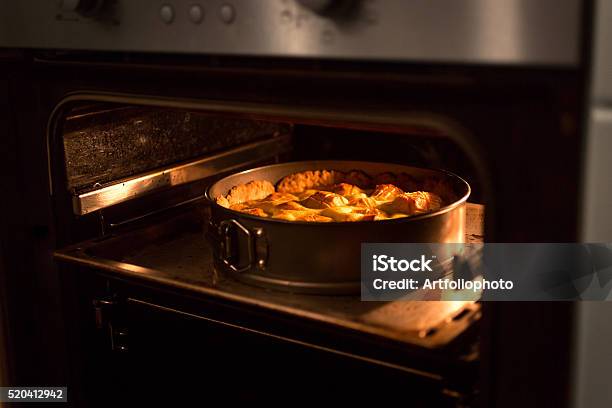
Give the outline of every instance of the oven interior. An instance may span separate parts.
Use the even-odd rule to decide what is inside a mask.
[[[321,112],[314,109],[258,108],[197,103],[169,104],[144,99],[125,102],[84,98],[71,100],[57,109],[49,131],[50,179],[58,226],[58,250],[54,253],[64,277],[67,293],[80,293],[67,300],[66,308],[79,315],[70,329],[81,353],[73,369],[81,371],[82,392],[94,392],[102,377],[101,364],[124,364],[123,374],[114,376],[118,391],[133,386],[134,377],[147,384],[158,383],[182,359],[200,362],[218,371],[220,376],[251,375],[241,397],[260,393],[263,379],[257,379],[256,368],[268,364],[266,350],[285,350],[295,364],[278,370],[324,371],[335,365],[358,365],[384,371],[367,373],[388,379],[406,376],[430,385],[415,385],[415,390],[432,390],[454,400],[474,395],[477,386],[480,303],[460,301],[428,301],[362,302],[356,296],[328,296],[287,293],[245,285],[215,272],[206,238],[208,204],[203,195],[207,186],[223,176],[260,165],[297,160],[330,159],[396,163],[451,171],[467,180],[472,189],[467,209],[466,242],[484,242],[484,204],[489,208],[486,176],[466,140],[470,132],[435,114],[394,114],[366,121],[351,112]],[[208,346],[220,351],[199,358],[199,337],[216,338],[211,328],[201,329],[198,322],[242,334],[231,341],[221,336]],[[321,387],[343,387],[331,371],[326,381],[320,374]],[[294,380],[283,379],[283,391],[297,388],[302,376]],[[313,355],[313,350],[343,361],[334,363]],[[274,342],[273,346],[260,345],[260,336]],[[311,351],[296,353],[293,347]],[[148,353],[156,353],[151,363]],[[220,352],[230,346],[232,352]]]

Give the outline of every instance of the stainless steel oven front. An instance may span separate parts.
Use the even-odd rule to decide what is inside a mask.
[[[360,302],[359,296],[315,295],[282,292],[245,284],[215,269],[205,232],[210,220],[204,190],[222,176],[261,165],[300,160],[344,160],[382,162],[448,170],[465,178],[473,189],[466,211],[465,241],[548,242],[578,240],[583,110],[587,84],[589,2],[506,2],[410,3],[390,1],[142,2],[68,0],[28,7],[28,2],[11,3],[2,27],[3,65],[11,151],[1,163],[18,174],[6,182],[3,214],[15,214],[5,225],[3,237],[8,309],[20,311],[9,322],[11,330],[9,375],[17,383],[68,383],[74,406],[104,406],[121,398],[155,400],[195,397],[226,401],[316,399],[330,395],[357,402],[367,398],[395,398],[400,388],[415,405],[514,406],[528,398],[535,404],[565,405],[570,378],[573,304],[438,302]],[[520,373],[547,373],[528,379]],[[48,350],[35,356],[27,350]]]

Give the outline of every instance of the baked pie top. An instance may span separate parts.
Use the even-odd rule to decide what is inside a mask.
[[[276,187],[267,180],[257,180],[233,187],[226,196],[216,196],[216,202],[224,207],[256,216],[294,221],[337,222],[394,219],[437,210],[452,200],[449,187],[445,182],[434,178],[418,181],[408,174],[385,173],[372,177],[361,171],[355,170],[346,173],[333,170],[317,170],[300,172],[286,176],[278,182]]]

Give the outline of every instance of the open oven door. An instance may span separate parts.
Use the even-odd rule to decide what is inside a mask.
[[[112,280],[83,269],[63,266],[66,283],[79,285],[79,296],[69,308],[79,316],[70,327],[74,344],[73,378],[78,383],[69,385],[74,392],[70,399],[84,406],[108,406],[118,402],[180,404],[189,401],[221,401],[225,403],[266,402],[290,403],[315,402],[337,398],[345,402],[380,401],[395,401],[400,394],[416,406],[456,406],[473,398],[473,382],[476,366],[465,359],[460,362],[448,357],[457,349],[429,353],[426,358],[409,345],[399,349],[378,339],[355,333],[339,332],[325,326],[313,326],[279,314],[271,314],[233,304],[168,292],[166,288],[143,286]]]

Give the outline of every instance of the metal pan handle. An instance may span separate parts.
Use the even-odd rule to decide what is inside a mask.
[[[235,219],[228,219],[220,222],[218,228],[220,240],[219,242],[220,248],[219,255],[222,262],[234,272],[239,273],[247,272],[256,266],[262,269],[265,267],[265,261],[262,259],[258,259],[256,248],[256,239],[263,236],[263,228],[255,228],[251,230],[247,228]],[[231,260],[235,257],[233,251],[234,246],[232,240],[232,229],[236,229],[236,236],[239,241],[243,236],[246,241],[247,254],[248,264],[241,266],[236,264]]]

